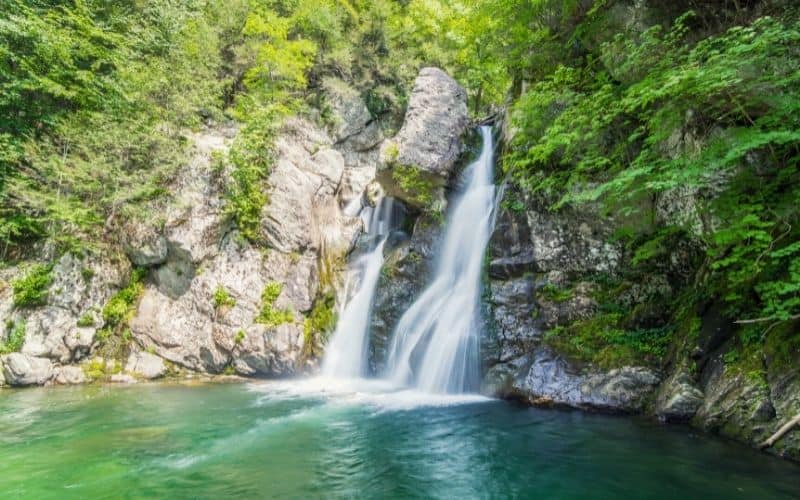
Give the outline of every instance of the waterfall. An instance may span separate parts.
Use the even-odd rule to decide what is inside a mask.
[[[368,358],[367,360],[369,323],[371,309],[376,287],[384,260],[383,247],[398,217],[396,205],[391,198],[382,198],[374,208],[366,207],[363,214],[367,228],[367,251],[355,260],[348,272],[344,289],[345,304],[340,314],[336,329],[327,347],[322,366],[322,374],[328,377],[343,378],[355,378],[367,375]]]
[[[480,308],[481,276],[484,253],[490,237],[494,220],[495,188],[493,181],[493,146],[491,128],[481,126],[482,149],[480,157],[463,171],[463,190],[451,204],[442,249],[430,285],[404,314],[400,320],[394,334],[388,357],[388,375],[395,384],[412,385],[424,391],[440,393],[460,393],[477,389],[479,378],[479,340],[481,328]]]

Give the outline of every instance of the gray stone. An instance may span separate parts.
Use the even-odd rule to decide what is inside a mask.
[[[610,411],[639,412],[643,410],[647,401],[653,395],[660,378],[652,371],[643,367],[625,367],[605,372],[579,369],[548,349],[541,348],[534,353],[528,371],[516,380],[513,388],[516,393],[536,402]]]
[[[3,368],[6,384],[15,386],[43,385],[50,381],[54,373],[54,365],[49,359],[31,356],[20,353],[12,353],[3,357]]]
[[[660,420],[671,422],[684,422],[690,420],[695,414],[703,402],[703,393],[694,384],[688,374],[683,371],[679,370],[663,383],[656,397],[655,412]]]
[[[67,366],[61,366],[56,368],[55,370],[54,383],[61,385],[73,385],[86,383],[88,380],[83,370],[79,366],[69,365]]]
[[[168,243],[160,227],[156,227],[151,220],[132,220],[126,222],[120,232],[120,239],[126,254],[134,265],[147,267],[159,265],[166,261],[168,252]]]
[[[129,356],[125,367],[125,371],[138,376],[148,379],[154,379],[159,378],[165,375],[167,368],[163,359],[153,354],[146,352],[132,352]]]
[[[531,278],[520,278],[509,281],[493,281],[490,285],[491,296],[490,301],[493,321],[492,336],[484,341],[482,352],[490,364],[507,362],[524,355],[532,350],[541,337],[541,330],[536,320],[536,306],[534,300],[534,286]]]
[[[323,80],[322,86],[326,103],[332,115],[331,133],[337,142],[342,141],[363,131],[372,118],[359,92],[342,80],[330,77]]]

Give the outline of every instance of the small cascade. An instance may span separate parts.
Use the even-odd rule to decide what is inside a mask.
[[[496,191],[493,181],[493,144],[491,128],[481,126],[482,150],[479,158],[465,169],[462,180],[463,190],[452,203],[446,223],[446,230],[437,266],[430,285],[403,315],[394,333],[387,364],[389,377],[396,384],[414,386],[426,392],[445,393],[461,393],[476,390],[479,382],[479,343],[481,324],[479,301],[481,292],[481,276],[484,253],[492,231],[496,201]]]
[[[384,262],[383,248],[389,235],[396,225],[398,218],[398,207],[391,198],[383,198],[377,203],[375,208],[367,207],[362,211],[366,228],[366,251],[354,261],[347,274],[342,301],[343,305],[336,329],[327,347],[322,366],[322,374],[327,377],[340,378],[355,378],[367,375],[368,360],[367,355],[368,349],[370,313],[381,268]]]

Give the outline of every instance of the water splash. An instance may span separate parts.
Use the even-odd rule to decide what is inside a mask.
[[[481,127],[480,132],[483,144],[480,157],[463,172],[464,191],[454,202],[447,221],[442,250],[431,284],[404,314],[399,322],[393,337],[387,365],[390,379],[396,384],[414,386],[424,391],[439,393],[461,393],[476,390],[479,380],[480,297],[483,256],[491,234],[494,218],[496,191],[493,181],[493,142],[490,127]]]
[[[344,289],[345,305],[341,311],[336,329],[327,347],[322,366],[322,374],[327,377],[356,378],[367,375],[368,367],[368,346],[369,320],[376,287],[384,260],[383,248],[398,218],[396,205],[391,198],[382,198],[375,208],[367,207],[364,214],[365,223],[367,227],[367,251],[356,260],[348,272]]]

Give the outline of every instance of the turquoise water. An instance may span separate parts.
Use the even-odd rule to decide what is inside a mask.
[[[676,428],[628,418],[526,408],[503,402],[470,398],[441,401],[410,393],[382,393],[376,389],[355,391],[339,387],[334,394],[320,392],[317,382],[288,382],[220,385],[140,385],[125,387],[83,387],[0,391],[0,498],[318,498],[528,498],[579,499],[800,498],[800,468],[741,446]]]

